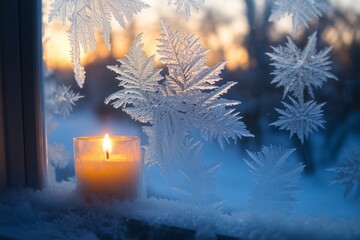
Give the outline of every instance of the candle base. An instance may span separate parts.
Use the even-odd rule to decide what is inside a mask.
[[[139,183],[139,162],[136,161],[132,162],[107,161],[93,164],[90,165],[86,163],[78,163],[76,167],[76,172],[78,180],[78,189],[85,199],[90,199],[94,196],[105,198],[115,198],[121,201],[128,199],[135,199],[139,191],[137,191]]]

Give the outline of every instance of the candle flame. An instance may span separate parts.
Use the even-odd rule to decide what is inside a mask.
[[[103,150],[106,155],[106,159],[109,159],[109,154],[111,151],[111,142],[108,134],[106,133],[103,140]]]

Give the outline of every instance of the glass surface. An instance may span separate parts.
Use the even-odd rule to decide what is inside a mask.
[[[299,184],[300,191],[294,195],[298,202],[294,206],[294,213],[316,216],[327,215],[331,216],[360,217],[359,199],[355,198],[355,186],[346,198],[344,196],[345,186],[330,184],[336,174],[327,170],[345,162],[348,153],[360,148],[360,74],[359,67],[360,45],[359,1],[331,1],[331,9],[326,16],[311,24],[309,28],[299,33],[293,40],[299,46],[304,47],[313,32],[318,31],[317,50],[333,45],[330,55],[332,72],[339,80],[329,79],[322,87],[315,90],[315,100],[320,103],[327,102],[323,108],[325,127],[311,133],[303,143],[295,136],[289,138],[289,132],[268,125],[278,120],[279,115],[275,109],[282,108],[283,88],[270,84],[274,77],[271,73],[274,69],[270,64],[270,58],[265,54],[272,51],[271,47],[277,47],[286,43],[286,36],[291,35],[292,27],[290,18],[285,18],[277,23],[269,22],[268,18],[271,11],[268,1],[214,0],[206,0],[199,13],[192,16],[189,21],[172,7],[166,5],[164,1],[152,0],[147,2],[151,7],[136,15],[124,30],[116,21],[112,22],[111,47],[110,51],[101,39],[101,34],[97,32],[97,47],[95,51],[82,54],[81,62],[85,66],[86,78],[83,89],[77,86],[72,69],[68,36],[69,22],[64,26],[59,22],[48,23],[49,1],[43,0],[44,21],[43,25],[44,69],[45,77],[43,86],[45,94],[49,181],[72,181],[77,170],[74,164],[72,139],[81,136],[103,136],[106,132],[113,136],[139,136],[142,145],[146,145],[148,137],[142,131],[143,124],[136,122],[120,109],[116,109],[104,103],[105,98],[119,89],[115,74],[105,66],[120,64],[115,59],[124,58],[134,40],[139,33],[143,33],[144,49],[148,57],[154,54],[157,67],[164,68],[156,51],[160,34],[160,18],[165,19],[173,28],[192,33],[201,38],[202,45],[210,50],[207,54],[207,64],[213,66],[220,61],[228,61],[221,75],[224,81],[233,81],[238,84],[226,93],[226,98],[242,102],[237,108],[249,130],[256,137],[238,139],[237,144],[231,142],[222,149],[216,142],[204,142],[201,161],[205,166],[222,163],[215,175],[213,183],[210,187],[214,195],[224,200],[223,209],[228,212],[248,208],[256,183],[244,160],[250,158],[246,150],[253,152],[261,151],[261,147],[273,144],[297,149],[291,156],[291,160],[306,165]],[[148,196],[176,199],[183,199],[183,195],[173,188],[174,184],[164,177],[160,169],[155,166],[145,169]],[[76,102],[69,104],[62,102],[63,92],[79,94]],[[172,181],[177,181],[183,176],[178,172]],[[103,157],[102,149],[98,149],[99,158]],[[75,147],[76,151],[82,152],[80,145]],[[198,139],[199,133],[194,132],[193,137]],[[161,75],[168,74],[165,67]],[[88,149],[95,149],[89,145]]]

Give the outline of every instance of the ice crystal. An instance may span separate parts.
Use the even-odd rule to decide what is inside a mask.
[[[286,213],[290,212],[296,200],[293,195],[299,190],[299,180],[304,167],[304,164],[293,162],[287,160],[291,154],[296,150],[294,149],[288,149],[281,146],[274,146],[272,145],[268,147],[263,146],[261,152],[254,152],[247,151],[251,159],[245,161],[249,168],[255,180],[257,185],[252,195],[250,208],[251,210],[262,214],[275,212]]]
[[[45,95],[45,102],[47,107],[49,111],[57,115],[61,115],[64,118],[69,117],[73,109],[73,108],[78,100],[84,97],[78,93],[76,93],[72,90],[70,86],[66,86],[62,84],[59,85],[53,82],[51,82],[46,86]]]
[[[157,70],[154,66],[154,55],[148,58],[143,50],[142,51],[144,44],[140,43],[142,35],[141,33],[135,40],[129,51],[129,53],[125,55],[126,58],[118,60],[121,65],[109,66],[107,67],[119,75],[116,79],[119,80],[119,86],[124,88],[106,98],[105,102],[107,105],[110,101],[115,108],[122,108],[134,119],[143,123],[152,122],[152,117],[154,105],[159,93],[159,81],[164,78],[159,74],[161,70]]]
[[[352,151],[348,152],[347,153],[346,159],[345,163],[341,164],[336,167],[329,169],[331,171],[336,173],[337,175],[333,178],[331,183],[334,184],[340,184],[345,185],[345,190],[344,197],[348,196],[354,187],[356,190],[355,196],[356,198],[360,198],[360,150],[356,148],[355,147]]]
[[[188,149],[183,148],[183,142],[189,130],[181,118],[182,114],[173,109],[169,106],[165,103],[157,105],[155,109],[153,124],[150,126],[145,126],[143,129],[149,139],[148,144],[145,148],[145,161],[149,166],[158,165],[161,167],[162,175],[168,177],[179,167],[179,163],[183,160],[183,153],[187,151]]]
[[[179,11],[183,8],[185,12],[186,17],[188,20],[191,16],[191,12],[193,11],[197,13],[200,9],[200,6],[206,1],[204,0],[169,0],[168,3],[168,5],[172,6],[172,5],[176,6],[177,10],[178,11]]]
[[[212,193],[214,176],[219,167],[223,164],[222,163],[218,163],[210,165],[203,165],[201,162],[201,154],[202,144],[198,141],[196,142],[190,139],[186,138],[184,142],[184,149],[188,149],[181,154],[186,154],[183,157],[184,161],[179,163],[180,172],[183,177],[182,183],[174,189],[183,194],[184,201],[189,201],[194,204],[197,204],[202,206],[205,205],[212,204],[218,200]]]
[[[136,39],[125,59],[120,60],[122,67],[108,67],[119,74],[118,80],[123,89],[106,98],[105,103],[112,103],[116,107],[121,107],[134,119],[144,123],[149,122],[150,126],[144,127],[144,132],[149,136],[149,143],[146,149],[145,161],[149,164],[159,164],[165,172],[174,167],[179,167],[178,163],[184,160],[181,149],[184,144],[184,140],[195,129],[199,129],[204,140],[218,139],[218,143],[222,146],[231,139],[235,140],[244,136],[252,136],[233,107],[240,102],[220,98],[236,83],[230,82],[218,87],[220,79],[219,74],[224,67],[224,63],[220,63],[213,67],[208,67],[205,63],[207,50],[202,48],[199,43],[200,39],[191,34],[185,34],[179,31],[174,31],[161,21],[162,30],[158,52],[161,56],[161,62],[167,66],[169,72],[164,81],[160,81],[159,71],[154,69],[153,57],[147,59],[141,49],[143,45],[139,43],[141,36]]]
[[[271,83],[276,84],[277,87],[284,86],[284,91],[283,98],[289,93],[291,93],[297,98],[301,100],[304,98],[304,92],[305,88],[313,99],[314,95],[314,89],[320,88],[328,78],[337,80],[336,76],[329,72],[331,69],[328,55],[332,48],[330,47],[324,49],[319,52],[316,51],[316,43],[317,39],[316,32],[309,37],[307,46],[303,50],[299,49],[289,37],[286,46],[273,47],[273,53],[266,53],[271,57],[272,64],[275,68],[272,74],[276,76]]]
[[[289,98],[292,104],[282,102],[285,108],[286,109],[280,109],[276,108],[276,111],[281,115],[278,120],[270,125],[278,127],[282,130],[286,130],[290,131],[290,139],[295,133],[302,142],[308,137],[308,134],[318,130],[318,128],[324,128],[323,111],[321,108],[325,105],[325,103],[319,104],[313,101],[304,102],[298,102],[290,97]]]
[[[290,138],[295,132],[302,142],[307,138],[308,134],[320,127],[323,128],[322,109],[323,104],[318,104],[313,101],[305,102],[305,91],[307,90],[308,95],[314,99],[314,90],[322,87],[323,83],[327,81],[328,78],[337,80],[336,76],[329,72],[331,70],[329,58],[330,47],[324,49],[319,52],[316,51],[316,40],[317,42],[316,32],[309,37],[308,43],[303,50],[299,49],[289,37],[286,46],[280,46],[274,49],[273,53],[267,53],[270,57],[272,61],[271,65],[275,66],[275,70],[271,73],[275,76],[271,83],[276,84],[277,87],[284,87],[283,97],[289,95],[293,95],[296,99],[290,98],[292,105],[284,102],[285,110],[276,109],[281,115],[278,121],[270,124],[290,131]]]
[[[51,143],[49,144],[48,145],[48,155],[49,163],[55,168],[60,168],[60,169],[64,168],[69,164],[70,160],[70,155],[68,151],[66,149],[65,145],[61,143]]]
[[[308,23],[313,20],[315,20],[319,18],[328,10],[329,6],[326,0],[274,0],[273,5],[272,13],[268,21],[277,21],[286,16],[291,16],[293,24],[293,36],[298,32],[298,30],[304,27],[309,27]]]
[[[241,103],[240,102],[221,98],[236,82],[229,82],[219,86],[218,82],[222,80],[219,75],[224,67],[224,62],[219,63],[213,67],[208,67],[205,62],[207,58],[205,54],[208,50],[203,48],[200,44],[200,38],[196,38],[193,34],[184,34],[179,31],[174,31],[162,21],[161,24],[162,31],[158,53],[162,56],[160,61],[168,66],[169,73],[166,77],[164,90],[167,98],[171,99],[169,105],[174,104],[174,109],[181,114],[184,114],[183,118],[186,126],[193,126],[200,129],[203,138],[207,140],[216,139],[221,146],[230,139],[235,140],[244,136],[252,136],[239,116],[233,107]]]
[[[49,21],[56,19],[60,20],[64,25],[68,19],[71,24],[69,31],[68,31],[71,48],[71,58],[75,75],[75,78],[79,86],[82,87],[85,79],[85,71],[83,67],[80,63],[80,47],[85,52],[87,52],[88,48],[93,51],[96,47],[95,33],[95,29],[100,29],[103,33],[103,38],[106,45],[110,48],[111,19],[112,15],[124,29],[126,24],[125,21],[130,21],[133,15],[150,6],[139,0],[66,0],[54,0],[51,4],[51,11],[49,15]]]

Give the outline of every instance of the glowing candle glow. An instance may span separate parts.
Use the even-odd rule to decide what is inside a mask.
[[[138,137],[121,136],[115,137],[110,137],[107,133],[104,137],[79,137],[74,139],[74,147],[75,169],[79,191],[88,199],[93,195],[108,197],[115,197],[121,200],[128,198],[134,198],[137,193],[140,177],[141,168],[140,153],[140,142]]]
[[[103,150],[105,153],[105,157],[106,155],[105,159],[108,160],[109,160],[109,155],[111,151],[111,142],[108,134],[105,134],[105,136],[103,140]]]

